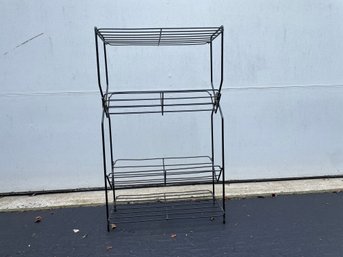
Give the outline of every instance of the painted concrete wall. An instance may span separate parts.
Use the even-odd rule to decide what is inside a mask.
[[[0,44],[0,147],[0,192],[59,189],[102,186],[103,182],[102,173],[100,134],[101,104],[97,89],[93,26],[108,27],[210,26],[225,25],[225,79],[222,103],[225,115],[227,179],[249,179],[342,174],[343,166],[343,85],[343,2],[339,0],[261,0],[225,1],[183,0],[139,1],[135,0],[109,1],[1,1],[0,16],[1,39]],[[153,49],[112,49],[110,66],[113,70],[111,78],[116,88],[202,88],[208,86],[207,48],[157,48]],[[157,116],[136,119],[121,117],[114,121],[115,131],[115,150],[118,157],[142,157],[156,155],[209,154],[208,116],[191,115],[181,118],[175,115]]]

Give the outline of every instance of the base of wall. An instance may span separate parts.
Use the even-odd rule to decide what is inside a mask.
[[[271,181],[236,183],[228,183],[225,188],[226,194],[225,194],[228,199],[256,197],[274,197],[278,195],[315,193],[332,192],[336,192],[343,191],[343,178],[318,178],[314,179],[299,179],[276,181]],[[104,205],[105,199],[103,190],[96,190],[92,189],[92,191],[75,192],[65,192],[61,193],[56,191],[48,193],[39,194],[8,196],[3,196],[0,200],[0,212],[13,211],[35,210],[44,209],[71,207],[87,206]],[[175,191],[177,187],[159,187],[157,188],[147,188],[125,189],[118,190],[118,194],[132,194],[170,192]],[[193,185],[191,186],[178,186],[176,191],[189,190],[201,190],[211,188],[211,185]],[[216,194],[221,195],[221,188],[219,185],[216,189]]]

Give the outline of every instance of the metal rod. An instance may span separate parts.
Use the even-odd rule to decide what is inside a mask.
[[[162,92],[167,93],[198,93],[205,92],[209,94],[211,94],[211,91],[213,90],[203,89],[188,89],[184,90],[145,90],[139,91],[135,90],[129,91],[119,91],[109,93],[112,95],[131,94],[148,94],[153,93],[158,94]],[[216,91],[218,91],[217,89]]]
[[[164,104],[163,93],[161,93],[161,104],[154,104],[136,105],[111,105],[107,107],[110,108],[124,108],[122,109],[129,108],[143,108],[156,107],[160,107],[161,109],[162,115],[164,107],[168,107],[183,106],[188,106],[207,105],[212,105],[212,102],[206,102],[188,103],[182,103],[168,104]]]
[[[163,171],[164,177],[164,185],[168,184],[167,183],[167,172],[165,168],[165,165],[164,158],[162,158]]]
[[[208,112],[214,110],[212,109],[193,109],[195,110],[190,109],[186,109],[184,110],[164,110],[164,113],[171,113],[194,112]],[[160,111],[144,111],[140,112],[136,111],[138,112],[112,112],[108,113],[111,115],[115,115],[132,114],[151,114],[156,113],[160,114],[162,112]]]
[[[106,156],[105,143],[104,126],[104,111],[102,114],[101,131],[102,129],[102,141],[103,159],[104,177],[105,188],[105,192],[106,208],[106,213],[107,227],[107,231],[109,231],[109,214],[108,199],[107,190],[108,190],[106,178],[107,177],[106,166]]]
[[[126,165],[114,166],[115,169],[119,169],[134,168],[153,167],[160,167],[160,165],[156,165],[158,164],[154,165]],[[202,163],[197,163],[181,164],[165,164],[166,167],[181,166],[186,166],[203,165],[210,164],[211,166],[211,163],[207,163],[206,162]]]
[[[158,45],[160,45],[162,32],[162,28],[161,27],[160,31],[158,43]]]
[[[221,126],[222,142],[222,204],[224,212],[223,215],[223,224],[225,224],[226,220],[225,203],[225,149],[224,132],[224,119],[222,111],[220,105],[219,106],[219,110],[221,117]]]
[[[183,30],[211,30],[218,29],[218,27],[165,27],[164,30],[174,30],[178,31]],[[130,27],[132,28],[102,28],[98,30],[107,30],[111,31],[120,30],[118,31],[125,30],[123,31],[128,30],[126,31],[135,30],[158,30],[159,32],[160,28],[155,27],[145,28],[134,28]]]
[[[213,197],[213,201],[215,201],[215,178],[214,180],[215,176],[214,159],[215,158],[214,147],[214,136],[213,119],[213,110],[211,113],[211,153],[212,171],[212,185]]]
[[[211,165],[201,166],[195,166],[187,167],[187,165],[176,165],[179,166],[184,166],[186,167],[174,168],[167,168],[166,170],[166,165],[163,164],[161,168],[159,165],[160,169],[150,169],[146,170],[146,169],[142,170],[138,169],[143,167],[141,166],[132,166],[133,170],[132,172],[128,171],[125,167],[122,172],[126,174],[134,173],[132,174],[139,173],[146,173],[162,171],[167,170],[168,172],[177,171],[194,170],[197,172],[212,171],[212,167],[218,167],[219,170],[220,168],[220,166]],[[115,167],[113,168],[118,171],[120,170]],[[205,170],[200,170],[202,169],[207,169]],[[163,162],[164,164],[164,159]]]
[[[163,117],[164,111],[164,92],[161,92],[161,97],[160,95],[161,99],[161,111]]]
[[[106,46],[105,42],[103,42],[104,59],[105,65],[106,85],[106,97],[108,94],[109,87],[108,72],[107,57]]]
[[[110,149],[111,163],[111,167],[114,167],[113,166],[114,161],[113,154],[113,147],[112,130],[111,119],[109,115],[108,119],[109,127],[110,144]],[[116,202],[115,189],[115,185],[114,176],[112,176],[112,186],[113,200],[114,210],[116,210]],[[113,172],[113,168],[112,168],[112,172]]]
[[[101,86],[100,69],[99,59],[98,42],[97,29],[96,27],[94,28],[95,38],[96,52],[96,56],[97,70],[98,84],[99,88],[102,99],[103,99],[104,96],[103,91]]]
[[[213,90],[214,90],[213,79],[213,51],[212,40],[209,45],[210,45],[210,76],[211,86]],[[213,91],[214,96],[215,94]]]
[[[221,79],[219,88],[218,93],[220,94],[222,88],[224,76],[224,29],[222,26],[221,41]]]
[[[114,102],[121,101],[159,101],[161,100],[160,96],[159,98],[155,97],[156,98],[128,98],[108,99],[108,101],[116,101]],[[210,97],[208,96],[196,96],[192,97],[164,97],[164,100],[183,100],[200,99],[207,99]]]

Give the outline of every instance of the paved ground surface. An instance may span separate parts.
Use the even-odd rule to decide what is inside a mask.
[[[212,221],[204,220],[163,222],[135,224],[118,226],[114,231],[107,233],[105,227],[104,207],[89,207],[69,208],[39,211],[15,212],[6,212],[0,213],[0,256],[35,256],[83,256],[144,256],[222,256],[245,257],[251,256],[324,257],[342,256],[343,250],[343,193],[325,193],[319,194],[280,196],[265,198],[255,198],[227,201],[228,221],[224,226],[220,219]],[[34,223],[36,216],[42,216],[42,222]],[[78,229],[79,233],[74,233],[73,229]]]

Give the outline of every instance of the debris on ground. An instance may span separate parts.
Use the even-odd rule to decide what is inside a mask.
[[[170,238],[171,237],[172,238],[176,238],[176,234],[171,234]]]
[[[82,239],[86,238],[88,235],[89,234],[84,234],[82,237]]]
[[[34,222],[34,223],[38,223],[42,221],[43,218],[40,216],[36,216]]]
[[[110,246],[107,246],[106,249],[108,251],[112,249],[114,247]]]
[[[110,224],[110,228],[113,230],[117,228],[117,225],[115,224]]]
[[[79,233],[80,230],[78,229],[73,229],[74,234],[75,233]]]

